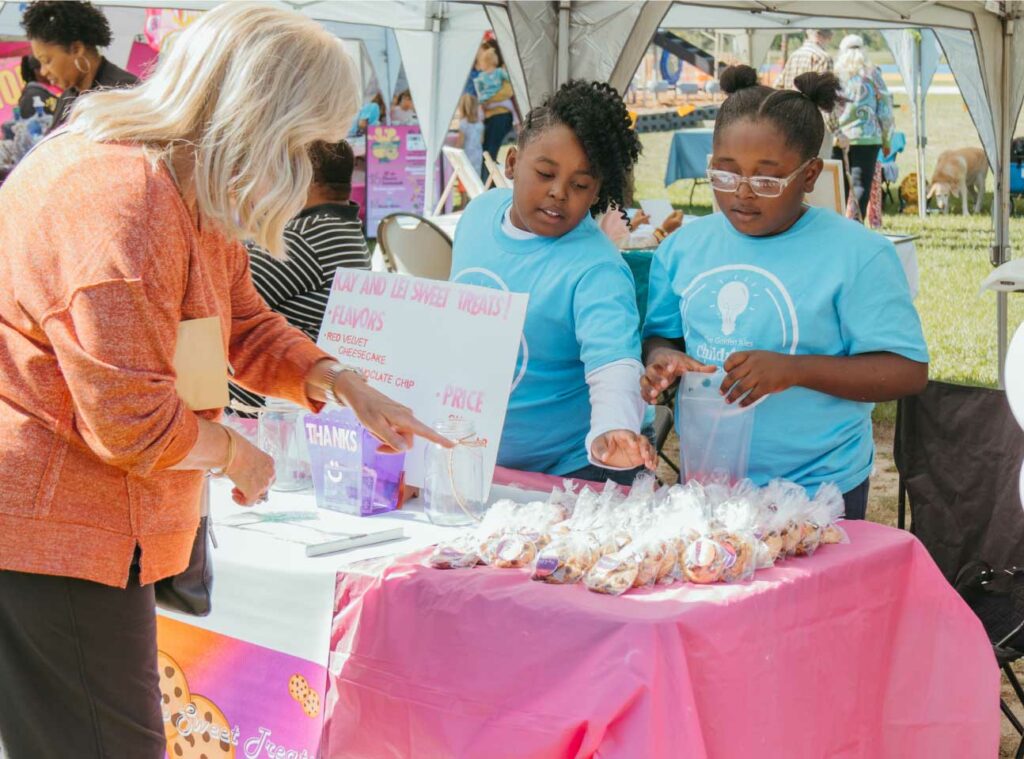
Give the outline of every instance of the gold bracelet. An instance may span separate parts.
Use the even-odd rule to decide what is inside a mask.
[[[215,468],[210,470],[211,475],[215,477],[221,477],[226,476],[228,470],[232,464],[236,455],[237,449],[237,444],[235,436],[229,427],[221,425],[228,437],[228,450],[226,463],[221,468]]]
[[[665,231],[660,227],[656,227],[653,233],[654,238],[659,242],[663,241],[667,235]]]

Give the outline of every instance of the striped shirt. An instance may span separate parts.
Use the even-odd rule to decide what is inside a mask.
[[[335,272],[340,267],[370,270],[371,258],[358,215],[359,205],[330,203],[306,208],[286,225],[284,236],[287,260],[277,260],[255,245],[249,245],[250,266],[254,285],[271,309],[283,315],[291,325],[300,329],[316,342],[318,337]],[[263,406],[263,398],[231,384],[231,398],[247,406]]]

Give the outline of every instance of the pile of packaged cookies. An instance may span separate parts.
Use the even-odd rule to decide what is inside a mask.
[[[601,493],[587,488],[576,494],[568,482],[565,490],[556,490],[546,502],[519,503],[504,499],[493,504],[476,527],[438,545],[426,562],[437,569],[455,569],[486,565],[498,568],[529,568],[533,579],[553,584],[581,583],[594,592],[619,596],[631,589],[681,582],[700,584],[741,582],[789,557],[812,555],[821,545],[850,542],[839,523],[845,510],[841,492],[832,484],[823,485],[812,500],[802,486],[776,479],[760,489],[747,479],[734,485],[690,483],[658,488],[653,477],[643,476],[626,495],[611,483]]]

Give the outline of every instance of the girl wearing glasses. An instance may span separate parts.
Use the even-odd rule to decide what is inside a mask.
[[[753,68],[742,66],[727,68],[720,81],[728,96],[718,115],[708,176],[721,212],[690,223],[659,246],[651,269],[648,316],[643,330],[646,372],[640,384],[649,403],[687,371],[725,371],[720,390],[728,402],[746,406],[765,398],[756,411],[749,474],[759,485],[775,477],[789,478],[814,492],[824,482],[835,482],[845,494],[847,518],[864,518],[874,451],[871,424],[872,404],[920,392],[927,382],[928,356],[919,319],[892,242],[831,211],[803,204],[824,166],[817,156],[823,137],[822,111],[829,112],[839,103],[839,81],[831,74],[808,73],[796,78],[796,90],[776,90],[759,85]]]

